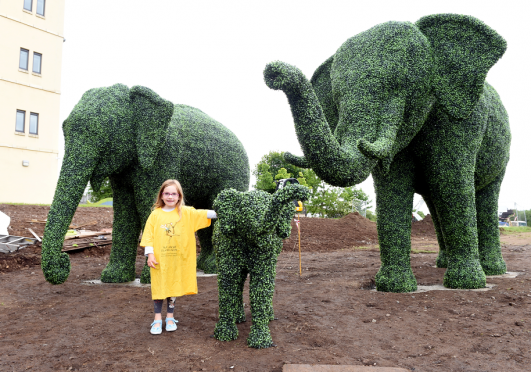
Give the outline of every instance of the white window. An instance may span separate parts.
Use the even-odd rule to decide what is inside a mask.
[[[24,70],[28,70],[28,64],[29,54],[29,50],[28,50],[21,48],[20,51],[20,57],[19,64],[19,68]]]
[[[32,11],[32,0],[24,0],[24,4],[23,6],[25,10]]]
[[[42,54],[35,52],[34,51],[33,60],[33,69],[32,71],[36,73],[41,74],[42,56]]]
[[[37,6],[36,13],[39,15],[44,16],[45,14],[45,0],[37,0]]]
[[[31,134],[37,135],[38,133],[38,128],[39,114],[35,113],[30,113],[30,117],[29,132]]]
[[[20,132],[24,133],[25,129],[25,111],[19,110],[17,110],[16,115],[16,132]]]

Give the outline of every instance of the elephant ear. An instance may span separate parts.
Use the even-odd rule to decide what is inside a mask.
[[[152,167],[158,154],[164,145],[169,124],[173,113],[174,105],[170,102],[164,99],[148,88],[141,86],[133,86],[130,91],[133,119],[137,130],[136,141],[138,160],[141,166],[146,170]]]
[[[339,120],[339,114],[337,106],[333,98],[331,72],[334,56],[332,56],[326,60],[323,64],[320,65],[314,73],[310,81],[314,91],[318,99],[331,131],[333,134]]]
[[[483,91],[484,81],[489,70],[506,51],[506,41],[492,29],[476,18],[469,16],[453,14],[438,14],[424,17],[415,23],[431,44],[433,63],[433,82],[434,92],[440,104],[454,117],[458,119],[467,118],[477,103]]]
[[[239,211],[241,202],[241,193],[233,188],[223,190],[219,193],[214,201],[212,208],[215,210],[218,217],[217,223],[222,234],[227,236],[235,233],[237,225],[237,219],[239,215]]]

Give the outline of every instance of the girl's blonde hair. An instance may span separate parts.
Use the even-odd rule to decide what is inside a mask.
[[[176,205],[177,209],[180,214],[181,210],[181,207],[186,204],[184,202],[184,197],[183,190],[181,185],[178,180],[172,179],[167,179],[161,186],[158,192],[156,200],[152,207],[152,210],[166,206],[163,200],[162,201],[162,196],[165,188],[169,186],[173,186],[176,188],[179,195],[179,200]]]

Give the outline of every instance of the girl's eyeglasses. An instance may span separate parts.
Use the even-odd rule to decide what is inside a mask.
[[[170,193],[164,192],[163,195],[167,197],[175,197],[180,194],[176,193]]]

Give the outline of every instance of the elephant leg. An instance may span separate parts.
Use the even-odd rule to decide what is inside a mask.
[[[435,230],[439,246],[439,252],[438,256],[436,260],[436,267],[441,268],[447,268],[447,259],[446,246],[444,241],[444,237],[442,233],[441,225],[439,217],[431,198],[427,196],[423,196],[424,199],[427,205],[431,215]]]
[[[486,275],[500,275],[505,273],[507,268],[502,256],[499,236],[498,217],[497,213],[498,209],[498,199],[500,187],[503,179],[503,173],[491,183],[482,189],[476,192],[476,196],[475,200],[477,215],[478,243],[479,257],[482,268]]]
[[[237,303],[235,310],[234,308],[235,314],[235,322],[239,324],[246,321],[246,317],[244,309],[243,298],[243,290],[246,279],[248,275],[248,271],[243,269],[240,273],[240,275],[238,283],[238,305]]]
[[[254,263],[250,273],[250,298],[252,322],[250,333],[247,339],[248,346],[256,348],[266,348],[274,346],[268,325],[272,314],[272,302],[274,291],[275,281],[274,281],[276,269],[276,256],[272,251],[268,254],[263,254],[258,257],[253,257]]]
[[[381,170],[374,173],[377,204],[377,226],[380,249],[381,266],[375,278],[377,291],[394,292],[409,292],[417,290],[417,283],[410,265],[412,212],[414,192],[413,185],[413,164],[402,157],[396,159],[388,173],[384,175]]]
[[[213,231],[213,226],[211,225],[210,227],[196,231],[199,239],[201,250],[199,257],[197,259],[197,269],[202,270],[206,273],[215,273],[217,272],[215,255],[213,251],[212,239]]]
[[[113,230],[112,238],[113,242],[109,262],[101,275],[101,281],[108,283],[119,283],[131,281],[135,280],[135,267],[139,234],[141,229],[140,220],[135,203],[134,192],[129,182],[127,181],[128,177],[114,177],[110,179],[113,192],[113,207],[114,211]]]
[[[214,337],[221,341],[226,341],[235,340],[238,336],[238,330],[236,326],[236,320],[241,318],[241,314],[243,311],[243,303],[242,292],[243,288],[242,279],[248,275],[241,254],[241,242],[237,240],[218,235],[217,248],[217,264],[219,269],[218,282],[219,320],[215,327]]]
[[[451,164],[441,164],[439,168],[443,173],[430,177],[430,187],[434,205],[437,211],[445,244],[445,250],[447,258],[447,269],[445,273],[443,283],[445,287],[467,289],[484,288],[486,284],[486,278],[479,261],[477,232],[474,175],[469,169],[474,169],[473,165],[469,164],[463,159],[459,159]],[[449,167],[453,168],[454,176],[450,177],[443,171]]]

